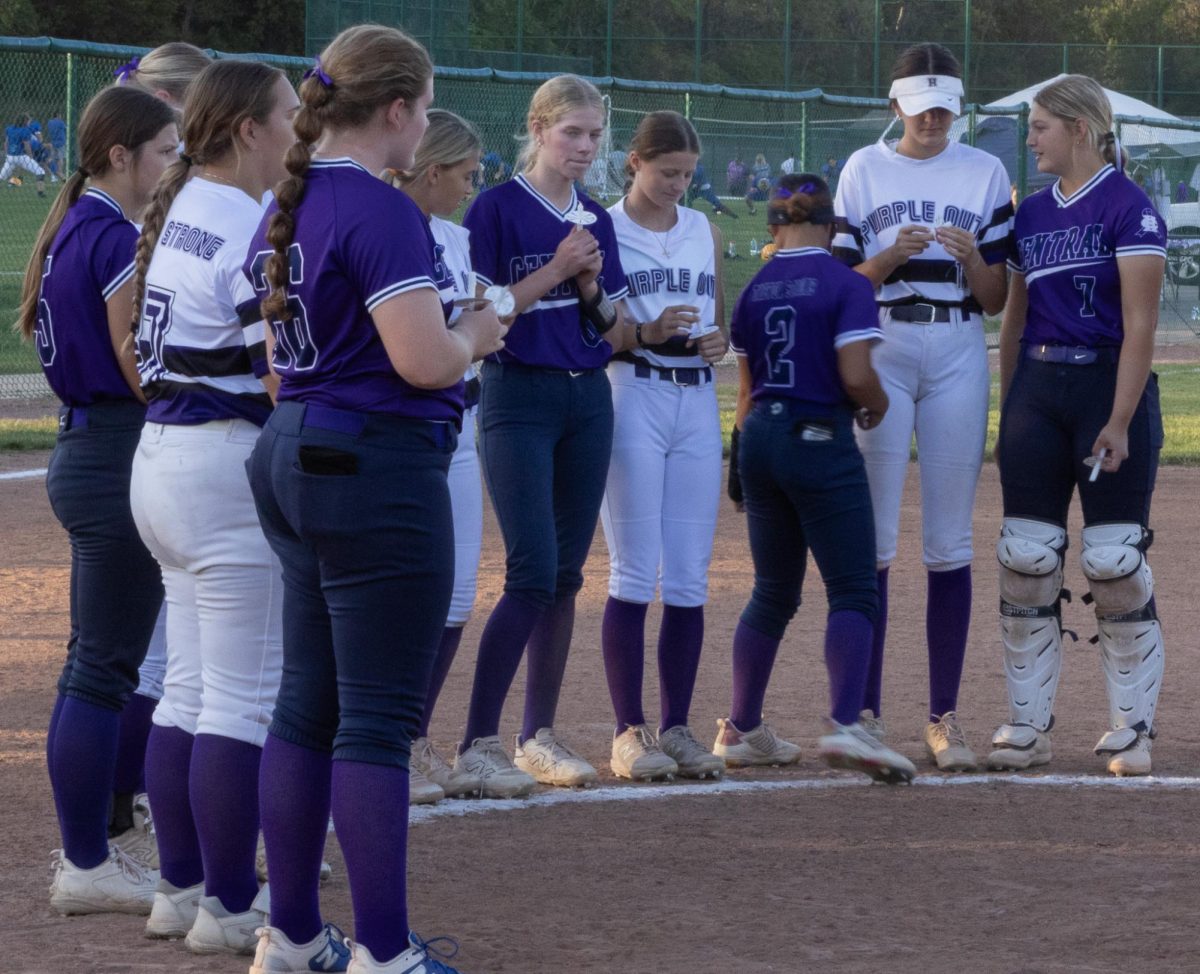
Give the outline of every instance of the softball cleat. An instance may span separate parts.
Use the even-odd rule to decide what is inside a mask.
[[[475,777],[480,781],[478,796],[487,799],[512,799],[528,795],[536,785],[534,778],[515,767],[512,760],[502,746],[498,736],[476,738],[466,750],[460,751],[456,757],[454,767],[457,772]]]
[[[177,939],[185,937],[195,923],[200,899],[204,894],[204,883],[199,883],[190,887],[178,888],[166,880],[160,878],[154,896],[153,905],[144,929],[144,936],[149,939]]]
[[[421,773],[431,782],[441,788],[446,797],[472,797],[478,794],[481,786],[479,775],[457,770],[434,749],[428,737],[423,737],[413,741],[410,769]]]
[[[516,744],[513,764],[540,783],[560,787],[583,788],[592,786],[597,780],[597,773],[589,763],[557,738],[553,728],[545,727],[539,729],[534,737]]]
[[[678,767],[678,775],[683,778],[719,780],[725,769],[725,761],[705,748],[694,737],[689,727],[685,725],[678,725],[659,732],[658,743],[663,752],[673,759]]]
[[[830,720],[831,732],[820,738],[818,745],[818,755],[832,768],[860,771],[875,780],[888,784],[908,783],[916,776],[916,769],[911,761],[879,742],[858,723],[843,725]]]
[[[940,771],[955,772],[972,772],[977,770],[978,764],[976,757],[967,744],[964,733],[956,712],[950,711],[925,726],[924,737],[927,753]]]
[[[123,913],[147,915],[151,912],[159,876],[158,871],[150,870],[118,848],[110,846],[109,857],[93,868],[83,869],[72,864],[62,850],[56,850],[53,862],[54,876],[50,889],[50,906],[61,915],[76,915],[106,913]]]
[[[1051,740],[1048,731],[1040,731],[1027,725],[1001,725],[993,737],[991,750],[985,762],[989,771],[1015,771],[1026,770],[1049,763],[1052,756]]]
[[[662,750],[647,726],[641,724],[628,727],[614,738],[612,746],[611,769],[617,777],[638,781],[672,780],[679,770],[676,761]]]
[[[719,718],[718,722],[718,733],[712,752],[722,759],[727,767],[762,766],[779,766],[795,763],[801,759],[801,747],[777,736],[771,727],[764,722],[749,731],[741,731],[729,718]]]
[[[1118,777],[1129,776],[1143,776],[1151,774],[1152,768],[1151,758],[1152,736],[1144,731],[1138,731],[1136,740],[1129,747],[1110,756],[1107,766],[1108,772]]]

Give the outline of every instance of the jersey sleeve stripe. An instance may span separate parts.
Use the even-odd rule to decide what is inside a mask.
[[[610,300],[614,301],[623,299],[629,295],[629,288],[626,286],[615,292],[607,294]]]
[[[1011,201],[994,210],[991,218],[981,229],[978,236],[983,237],[987,231],[997,226],[1007,223],[1014,216],[1014,210]]]
[[[839,349],[847,345],[857,342],[882,340],[884,335],[881,329],[877,327],[840,333],[834,339],[834,349]]]
[[[1163,247],[1150,245],[1137,245],[1139,246],[1117,247],[1115,252],[1118,257],[1122,256],[1151,255],[1163,257],[1165,259],[1167,250]]]
[[[1000,263],[1005,261],[1011,251],[1011,240],[1008,235],[979,245],[978,249],[985,262],[991,265]]]
[[[422,276],[395,283],[379,291],[367,298],[365,305],[368,311],[372,311],[381,304],[391,298],[407,292],[424,288],[430,288],[437,291],[436,283],[430,278],[426,276]]]
[[[131,278],[135,270],[136,262],[131,262],[128,266],[123,269],[119,274],[102,289],[102,297],[106,301]]]

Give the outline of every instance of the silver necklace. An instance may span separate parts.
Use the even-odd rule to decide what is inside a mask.
[[[658,232],[650,230],[650,232],[659,246],[663,256],[669,258],[671,254],[668,244],[670,235],[674,227],[672,227],[660,235]]]

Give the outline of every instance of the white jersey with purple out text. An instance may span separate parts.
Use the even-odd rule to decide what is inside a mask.
[[[925,160],[898,154],[893,143],[878,142],[855,151],[848,159],[838,181],[835,209],[838,218],[833,253],[852,267],[892,247],[902,226],[918,224],[932,230],[948,224],[973,233],[984,261],[998,265],[1008,257],[1013,214],[1008,176],[998,157],[952,140],[941,153]],[[977,311],[958,262],[934,239],[923,253],[909,259],[890,274],[878,291],[877,300],[881,307],[919,301],[951,306],[967,305],[965,310]]]
[[[1010,269],[1024,275],[1029,296],[1023,342],[1035,345],[1120,346],[1124,338],[1118,258],[1129,256],[1166,257],[1166,226],[1144,191],[1128,178],[1107,164],[1068,198],[1063,195],[1058,181],[1025,199],[1017,211]]]
[[[561,241],[574,227],[568,216],[578,204],[596,217],[596,221],[586,228],[597,240],[604,260],[599,282],[614,303],[627,295],[627,288],[611,218],[604,208],[574,188],[566,208],[561,210],[535,189],[522,174],[477,196],[463,219],[470,234],[472,265],[485,287],[494,284],[510,286],[551,262]],[[578,286],[569,278],[539,298],[517,317],[505,339],[505,348],[491,356],[495,361],[520,363],[543,368],[575,370],[604,367],[611,355],[611,347],[581,315]]]
[[[629,291],[625,299],[628,311],[634,322],[653,322],[668,306],[687,305],[699,308],[699,327],[709,327],[715,325],[716,307],[715,255],[711,228],[707,217],[697,210],[676,205],[677,222],[667,233],[655,232],[641,226],[626,214],[624,197],[609,209],[620,248],[620,259]],[[678,337],[660,345],[643,347],[633,350],[634,355],[656,365],[667,367],[703,367],[706,363],[693,347],[687,348],[688,338]]]
[[[296,230],[289,252],[288,321],[270,321],[274,340],[273,365],[281,380],[278,398],[364,412],[377,412],[428,420],[459,422],[463,406],[462,383],[440,390],[417,390],[395,372],[370,313],[395,296],[423,288],[436,289],[435,244],[426,218],[412,200],[350,159],[315,160],[307,172],[304,197],[295,212]],[[278,204],[273,203],[257,229],[245,267],[260,300],[269,294],[264,265],[274,249],[266,240],[266,230]]]
[[[470,292],[470,232],[465,228],[437,216],[431,216],[430,227],[435,243],[435,265],[439,274],[437,283],[444,309],[448,312],[447,322],[452,324],[462,312],[451,303],[458,299],[476,296]],[[468,380],[477,373],[477,366],[473,364],[464,376]]]
[[[770,399],[799,400],[829,412],[851,405],[839,376],[836,350],[855,341],[878,341],[883,337],[870,281],[817,247],[781,250],[753,277],[738,299],[731,320],[731,346],[737,355],[745,357],[751,370],[753,400]]]

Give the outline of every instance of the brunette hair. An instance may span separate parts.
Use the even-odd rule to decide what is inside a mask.
[[[893,65],[891,77],[892,81],[923,75],[938,75],[958,78],[962,77],[961,65],[952,52],[942,45],[934,43],[920,43],[907,48],[898,55]]]
[[[176,123],[176,115],[169,105],[143,90],[133,87],[108,87],[92,98],[83,111],[77,132],[80,160],[79,166],[66,180],[42,226],[25,269],[17,329],[27,339],[33,335],[36,324],[44,262],[68,212],[84,192],[88,176],[104,176],[110,169],[109,153],[114,146],[122,146],[133,152],[152,139],[167,126]]]
[[[782,175],[776,184],[776,188],[768,204],[768,222],[774,224],[832,223],[833,209],[833,200],[827,183],[821,176],[810,173]]]

